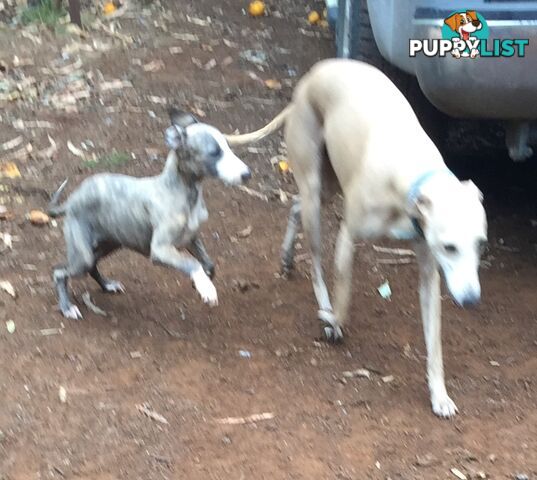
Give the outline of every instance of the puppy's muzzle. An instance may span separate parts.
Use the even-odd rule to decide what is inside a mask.
[[[482,23],[478,20],[474,20],[473,22],[472,20],[472,25],[475,27],[479,27],[481,24]]]
[[[476,292],[472,292],[467,294],[463,297],[459,303],[461,307],[466,308],[472,308],[477,306],[480,302],[481,298],[480,294]]]
[[[250,170],[248,169],[246,172],[242,173],[241,177],[241,181],[242,183],[246,183],[252,178],[252,174]]]

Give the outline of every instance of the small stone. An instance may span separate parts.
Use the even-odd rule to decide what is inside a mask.
[[[316,366],[318,365],[318,361],[314,358],[313,357],[310,361],[310,364],[315,367]]]
[[[529,480],[529,476],[525,474],[519,473],[515,475],[514,479],[517,480]]]
[[[113,330],[110,335],[111,339],[115,341],[117,340],[119,336],[119,332],[117,330]]]
[[[133,351],[129,353],[132,359],[138,359],[142,357],[142,356],[141,352],[137,351]]]
[[[222,439],[222,442],[226,445],[230,445],[232,442],[231,438],[229,436],[225,435]]]

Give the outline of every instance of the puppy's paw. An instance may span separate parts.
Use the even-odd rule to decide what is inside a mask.
[[[215,265],[211,263],[209,264],[208,264],[203,267],[205,272],[207,275],[211,280],[215,277]]]
[[[76,305],[71,305],[67,307],[62,309],[62,313],[65,318],[76,320],[82,319],[83,317],[79,309]]]
[[[454,58],[460,58],[461,56],[461,52],[457,49],[453,49],[451,53]]]
[[[202,299],[202,301],[212,307],[218,306],[217,290],[211,280],[204,271],[200,268],[193,273],[191,278],[193,282],[195,287]]]
[[[333,343],[338,343],[342,342],[343,338],[343,332],[336,319],[333,312],[325,310],[318,310],[318,319],[322,322],[323,332],[324,337],[326,341]]]
[[[471,52],[470,57],[473,59],[477,57],[478,55],[479,57],[479,51],[477,49],[473,49]]]
[[[113,280],[108,280],[104,287],[104,290],[109,293],[125,293],[125,288],[121,282]]]
[[[432,408],[434,414],[442,418],[449,418],[454,416],[458,413],[458,409],[456,405],[447,394],[440,396],[434,396],[431,398]]]

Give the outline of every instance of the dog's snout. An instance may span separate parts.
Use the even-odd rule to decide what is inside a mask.
[[[461,305],[464,308],[471,308],[477,306],[480,302],[480,295],[478,294],[472,294],[468,295],[462,300]]]
[[[251,179],[252,175],[250,170],[249,169],[241,175],[241,180],[244,184],[245,183]]]
[[[475,27],[480,27],[478,26],[482,23],[478,20],[474,20],[473,22],[472,20],[472,25]]]

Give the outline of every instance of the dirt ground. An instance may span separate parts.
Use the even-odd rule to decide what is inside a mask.
[[[424,346],[417,303],[415,264],[390,265],[368,244],[358,245],[352,317],[343,346],[322,343],[304,250],[299,250],[298,270],[289,281],[279,277],[279,250],[289,206],[277,192],[295,192],[292,181],[273,168],[270,160],[282,152],[279,136],[241,154],[256,174],[249,187],[268,196],[267,201],[209,180],[204,188],[210,216],[202,235],[216,263],[220,307],[210,310],[199,301],[188,280],[133,253],[121,252],[103,262],[102,271],[126,284],[126,295],[105,296],[91,280],[73,281],[73,290],[85,317],[83,321],[66,321],[59,315],[51,282],[51,268],[63,258],[62,224],[36,227],[24,217],[33,208],[45,209],[48,195],[68,176],[72,187],[93,172],[111,170],[142,176],[159,172],[164,160],[165,101],[191,109],[224,131],[253,129],[265,123],[287,103],[297,79],[317,60],[334,54],[333,42],[326,30],[306,24],[305,16],[312,3],[304,0],[271,1],[271,16],[258,20],[243,15],[244,0],[201,1],[157,5],[143,11],[138,5],[118,20],[122,34],[132,36],[135,43],[126,46],[105,31],[90,31],[92,38],[0,29],[0,60],[10,67],[16,54],[21,64],[3,73],[19,82],[32,75],[38,81],[37,91],[28,98],[0,103],[0,145],[21,134],[34,151],[15,160],[23,178],[2,180],[1,203],[15,216],[0,222],[0,231],[14,236],[13,248],[0,252],[0,279],[12,282],[18,297],[0,291],[0,480],[65,478],[101,480],[116,479],[456,479],[450,469],[457,468],[469,478],[537,478],[537,344],[535,288],[537,273],[534,183],[537,169],[532,165],[514,165],[503,159],[452,164],[457,173],[472,176],[486,194],[490,227],[490,245],[482,268],[483,304],[475,311],[461,311],[444,297],[444,353],[448,388],[461,413],[452,421],[440,421],[431,413],[424,376]],[[72,81],[88,87],[90,98],[77,98],[75,111],[62,109],[51,97]],[[329,271],[337,216],[331,207],[325,215],[326,263]],[[217,419],[270,412],[274,418],[243,425],[222,425]],[[80,296],[87,290],[108,316],[99,316],[85,308]],[[48,120],[53,128],[15,129],[13,121]],[[372,378],[343,379],[343,372],[368,367]],[[259,67],[239,54],[249,49],[266,53]],[[394,293],[390,302],[381,298],[375,289],[387,279]],[[91,46],[61,60],[63,48],[75,42]],[[82,78],[64,78],[73,62],[80,57]],[[142,414],[140,404],[166,418],[167,424]],[[101,84],[117,78],[133,85],[106,89]],[[53,156],[37,154],[50,146],[49,134],[59,149]],[[269,89],[262,81],[269,79],[281,81],[282,90]],[[69,141],[91,159],[82,158],[66,148]],[[9,334],[5,324],[12,319],[17,330]],[[66,389],[66,403],[60,401],[59,388]],[[11,152],[0,152],[1,160],[10,160]]]

